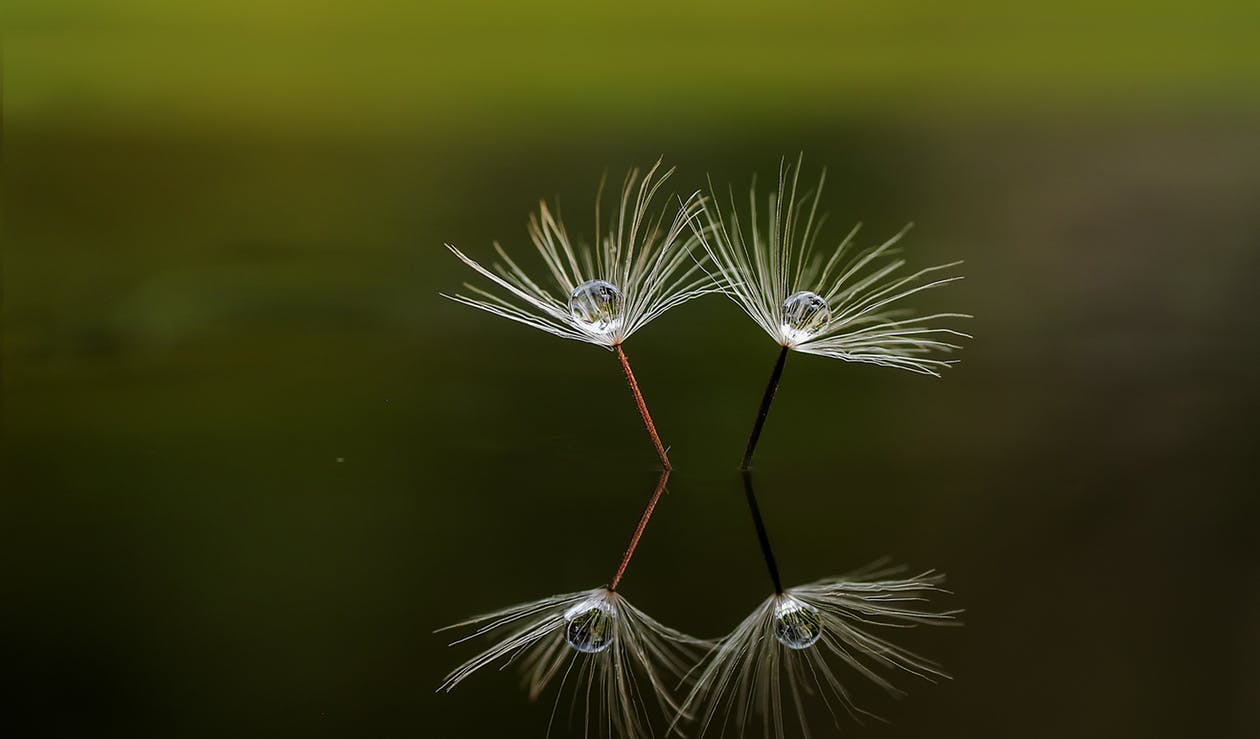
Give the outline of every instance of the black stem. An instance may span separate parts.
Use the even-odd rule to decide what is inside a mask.
[[[743,470],[742,475],[746,499],[755,525],[764,560],[777,595],[783,593],[783,589],[777,564],[773,552],[763,518],[762,518],[753,488],[751,474],[748,470]]]
[[[789,350],[785,345],[781,351],[764,393],[758,414],[749,438],[744,456],[740,466],[740,470],[748,470],[760,436],[782,375]]]

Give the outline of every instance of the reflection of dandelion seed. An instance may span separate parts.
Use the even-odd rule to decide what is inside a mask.
[[[967,335],[951,329],[925,325],[939,319],[968,317],[962,314],[944,313],[917,317],[894,304],[918,292],[963,279],[957,276],[932,279],[932,274],[956,266],[957,262],[898,276],[906,261],[889,258],[905,230],[881,245],[855,253],[851,247],[857,228],[829,255],[813,252],[824,217],[817,213],[822,185],[811,195],[797,196],[800,160],[795,167],[782,166],[777,191],[769,196],[764,227],[758,215],[756,188],[750,193],[748,221],[742,224],[733,201],[729,219],[718,209],[716,196],[706,210],[707,226],[696,229],[725,292],[782,347],[746,449],[742,469],[748,467],[790,350],[934,375],[952,362],[927,356],[960,348],[948,339]]]
[[[652,735],[643,699],[645,689],[663,715],[678,715],[682,709],[671,696],[670,685],[684,676],[696,660],[695,648],[711,645],[664,626],[629,604],[617,589],[670,476],[666,470],[660,478],[609,586],[547,598],[479,616],[448,628],[476,627],[475,631],[455,643],[482,636],[497,636],[497,642],[450,673],[438,690],[448,692],[477,670],[500,661],[506,664],[518,659],[523,668],[525,686],[533,700],[560,674],[562,686],[572,676],[577,684],[575,700],[582,696],[587,725],[598,724],[608,737],[639,737]]]
[[[930,572],[903,579],[883,579],[898,570],[876,566],[840,577],[784,590],[748,473],[744,473],[745,491],[775,592],[758,606],[735,630],[711,650],[679,714],[692,713],[701,721],[701,733],[732,724],[741,736],[758,715],[765,736],[785,736],[785,692],[804,734],[808,735],[802,693],[818,693],[838,723],[837,707],[856,719],[873,715],[857,706],[835,667],[843,664],[896,696],[902,694],[879,669],[902,670],[929,680],[945,676],[937,665],[875,634],[876,628],[950,623],[958,611],[934,612],[921,607],[931,594],[942,592],[943,576]]]
[[[673,307],[715,290],[711,279],[689,255],[693,228],[705,201],[697,193],[681,203],[667,229],[665,225],[666,208],[652,213],[652,202],[673,168],[658,177],[659,161],[640,178],[637,169],[629,172],[623,184],[619,206],[606,235],[600,233],[599,210],[601,195],[597,195],[595,233],[599,243],[575,248],[559,218],[554,217],[544,201],[537,216],[530,216],[529,233],[551,276],[554,287],[543,287],[518,266],[496,242],[495,249],[502,261],[487,269],[451,245],[447,246],[459,259],[507,293],[508,298],[465,284],[470,295],[447,295],[451,299],[566,339],[594,344],[615,351],[645,425],[663,465],[669,469],[669,461],[621,346],[631,335]]]

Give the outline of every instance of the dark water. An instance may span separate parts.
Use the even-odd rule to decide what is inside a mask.
[[[845,728],[849,736],[1246,737],[1260,732],[1260,564],[1255,537],[1256,273],[1260,242],[1260,144],[1254,118],[1136,114],[1080,123],[1027,116],[960,122],[844,116],[723,133],[653,130],[610,140],[576,128],[512,138],[283,136],[18,127],[6,132],[4,429],[5,665],[12,678],[4,717],[37,734],[199,735],[542,736],[551,703],[529,704],[509,673],[483,672],[449,696],[432,693],[446,671],[473,653],[430,632],[473,613],[607,582],[658,475],[614,356],[477,313],[437,297],[471,276],[441,246],[447,240],[484,257],[493,239],[524,250],[524,219],[538,197],[559,194],[573,229],[590,230],[589,205],[599,173],[665,155],[683,167],[679,187],[773,173],[778,157],[805,148],[808,165],[828,165],[832,235],[861,219],[872,242],[915,220],[906,253],[922,265],[963,257],[967,279],[917,304],[975,314],[962,363],[940,380],[792,355],[757,458],[756,482],[786,582],[801,584],[882,558],[947,572],[965,628],[908,632],[904,643],[944,664],[955,680],[936,685],[903,680],[910,697],[896,702],[858,685],[859,697],[892,724]],[[626,345],[677,469],[621,590],[663,622],[705,637],[727,632],[769,591],[735,466],[777,348],[732,305],[714,297],[669,313]]]

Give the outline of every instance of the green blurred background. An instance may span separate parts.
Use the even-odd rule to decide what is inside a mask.
[[[3,661],[12,681],[0,720],[22,735],[541,737],[551,705],[528,703],[509,673],[482,673],[451,695],[432,694],[443,673],[474,650],[448,647],[431,630],[478,611],[606,582],[656,476],[653,457],[612,357],[439,299],[470,276],[441,246],[445,240],[485,257],[492,239],[526,252],[525,219],[540,197],[559,197],[572,230],[589,234],[596,181],[665,155],[679,189],[773,175],[781,156],[805,152],[807,170],[828,167],[832,236],[860,219],[868,244],[915,220],[907,250],[919,264],[965,258],[967,280],[918,304],[976,314],[963,363],[940,380],[794,355],[758,455],[757,484],[788,582],[846,572],[880,556],[948,572],[966,628],[906,633],[904,643],[942,661],[956,678],[894,702],[858,684],[859,697],[892,724],[845,728],[850,737],[1252,737],[1260,735],[1260,558],[1256,546],[1257,276],[1260,254],[1260,7],[1253,3],[644,3],[162,2],[9,0],[4,11],[4,326]],[[665,316],[627,346],[678,469],[622,591],[659,620],[705,637],[725,633],[768,591],[734,467],[776,348],[729,303],[714,297]]]

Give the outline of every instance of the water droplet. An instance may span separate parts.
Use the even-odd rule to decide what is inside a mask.
[[[571,315],[592,332],[609,332],[620,324],[623,301],[620,291],[612,284],[603,280],[592,280],[579,285],[570,296],[568,304]]]
[[[831,312],[827,301],[816,293],[809,291],[802,291],[789,296],[783,303],[783,325],[794,340],[804,340],[822,330],[831,320]]]
[[[787,595],[778,603],[775,610],[774,629],[776,639],[789,648],[798,650],[805,649],[815,644],[822,637],[822,622],[821,615],[817,609]]]
[[[568,610],[565,615],[566,622],[565,633],[566,640],[573,649],[585,653],[595,653],[603,651],[611,645],[615,637],[615,627],[616,613],[614,607],[605,600],[593,599],[579,603]]]

